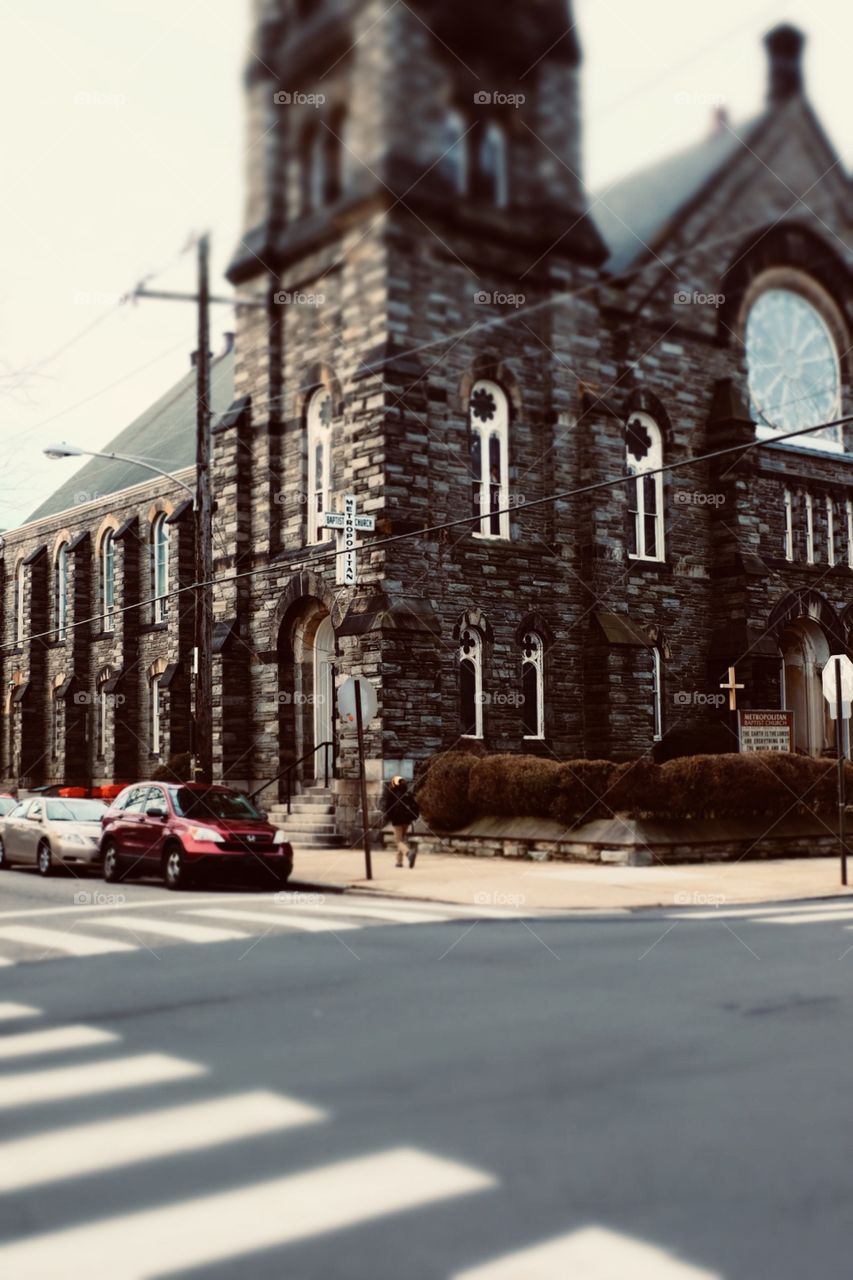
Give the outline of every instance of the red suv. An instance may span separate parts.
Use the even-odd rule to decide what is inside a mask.
[[[271,887],[285,883],[293,869],[293,851],[283,831],[274,828],[244,795],[221,785],[143,783],[127,786],[114,800],[102,818],[101,856],[104,879],[110,883],[136,875],[161,875],[170,889],[184,888],[198,873],[236,870],[254,873]]]

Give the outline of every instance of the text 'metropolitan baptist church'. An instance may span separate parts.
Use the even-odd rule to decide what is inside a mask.
[[[828,654],[849,649],[853,619],[853,430],[848,424],[782,443],[773,437],[851,413],[850,182],[807,99],[801,33],[785,25],[768,33],[766,103],[752,120],[733,126],[722,111],[698,144],[591,197],[581,179],[581,51],[565,0],[535,0],[494,13],[485,0],[255,0],[246,84],[247,122],[245,228],[228,273],[240,301],[269,304],[237,307],[234,339],[213,359],[215,529],[215,776],[254,789],[302,757],[301,778],[310,780],[324,742],[335,741],[340,824],[352,821],[353,735],[335,722],[331,689],[348,674],[365,674],[379,687],[379,711],[367,733],[372,785],[468,734],[491,750],[630,759],[678,727],[720,720],[719,686],[734,665],[743,707],[793,708],[797,749],[818,754],[833,743],[819,682]],[[144,776],[190,743],[192,619],[174,588],[193,582],[193,511],[184,489],[133,466],[93,460],[5,540],[2,776],[11,783],[122,781]],[[117,438],[116,450],[158,460],[191,484],[195,408],[192,372]],[[348,494],[376,527],[361,538],[356,585],[339,584],[326,520]],[[750,441],[759,448],[661,472],[659,467]]]

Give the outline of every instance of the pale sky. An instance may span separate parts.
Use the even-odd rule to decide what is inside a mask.
[[[149,301],[114,310],[113,301],[147,273],[162,270],[157,285],[177,289],[193,287],[193,256],[179,256],[191,232],[209,227],[213,235],[213,287],[227,289],[222,273],[241,229],[243,120],[241,82],[249,0],[6,0],[0,12],[0,101],[2,105],[4,166],[0,221],[4,250],[0,314],[0,528],[17,525],[72,472],[75,463],[44,460],[41,450],[57,439],[98,450],[186,371],[195,340],[192,305]],[[584,54],[586,180],[593,189],[644,163],[694,141],[707,131],[713,101],[722,99],[736,121],[754,113],[762,103],[767,79],[762,34],[779,20],[793,21],[808,33],[806,71],[809,96],[849,170],[853,156],[853,127],[848,63],[853,40],[853,9],[843,0],[719,0],[703,6],[665,0],[575,0]],[[211,318],[215,350],[234,319],[230,309],[215,307]]]

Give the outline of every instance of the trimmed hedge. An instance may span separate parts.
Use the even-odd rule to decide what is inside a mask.
[[[530,756],[497,755],[485,756],[453,751],[434,757],[422,771],[416,794],[424,820],[435,829],[451,831],[485,816],[552,818],[569,827],[594,819],[615,816],[667,820],[782,816],[786,814],[834,814],[837,802],[835,760],[772,752],[683,757],[658,765],[648,758],[618,764],[603,760],[552,761]],[[845,765],[848,794],[853,798],[853,765]]]

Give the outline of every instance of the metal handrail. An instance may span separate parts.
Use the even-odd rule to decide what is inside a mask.
[[[284,778],[287,782],[286,800],[288,816],[291,812],[292,788],[292,776],[294,771],[307,760],[313,758],[320,750],[324,750],[324,785],[328,789],[330,778],[329,753],[334,750],[334,741],[325,741],[318,744],[298,759],[292,762],[283,770],[250,794],[250,800],[254,801],[267,787]]]

